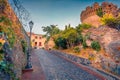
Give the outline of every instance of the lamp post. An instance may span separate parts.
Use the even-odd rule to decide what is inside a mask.
[[[29,69],[32,70],[31,57],[31,34],[34,23],[31,21],[29,22],[30,32],[29,41],[29,45],[27,55],[27,66],[26,64],[25,69]]]
[[[29,40],[30,44],[29,42],[30,46],[30,51],[31,49],[31,35],[32,29],[34,24],[33,21],[31,21],[29,22],[30,32],[30,42]]]

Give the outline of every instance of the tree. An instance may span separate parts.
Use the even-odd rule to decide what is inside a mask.
[[[77,33],[81,34],[82,31],[86,29],[88,29],[92,27],[90,24],[78,24],[78,26],[76,26],[76,29]]]
[[[66,49],[67,48],[66,44],[67,46],[66,40],[62,37],[58,37],[59,38],[55,39],[55,42],[56,46],[62,49]]]
[[[45,26],[42,27],[44,32],[46,32],[46,36],[48,36],[52,37],[54,35],[59,33],[60,31],[60,29],[56,26],[58,25],[52,25],[48,26],[44,27]]]
[[[77,45],[78,44],[83,43],[83,35],[82,34],[78,34],[76,38],[75,44]]]
[[[75,39],[76,41],[77,34],[76,30],[73,28],[71,27],[66,30],[64,30],[62,34],[65,39],[66,39],[67,43],[67,47],[70,48],[68,47],[73,47],[74,45]]]

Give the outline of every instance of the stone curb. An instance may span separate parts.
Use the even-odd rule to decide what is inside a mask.
[[[108,80],[120,80],[120,78],[115,75],[109,73],[102,70],[96,69],[90,66],[91,62],[87,59],[86,59],[79,57],[69,54],[64,53],[56,50],[52,50],[49,52],[51,52],[56,55],[58,55],[62,57],[67,58],[69,60],[70,60],[76,64],[81,65],[81,64],[86,67],[87,67],[92,70],[93,70],[97,73],[101,74],[103,76]]]

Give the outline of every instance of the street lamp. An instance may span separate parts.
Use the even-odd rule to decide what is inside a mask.
[[[34,23],[31,21],[29,22],[30,32],[29,41],[29,45],[27,55],[27,66],[26,64],[25,69],[29,69],[32,70],[31,57],[31,34]]]

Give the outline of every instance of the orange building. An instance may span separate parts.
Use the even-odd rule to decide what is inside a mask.
[[[31,36],[31,42],[32,48],[36,48],[37,49],[41,48],[45,48],[44,42],[45,44],[46,38],[42,36],[44,35],[39,34],[36,34],[32,33]],[[30,34],[31,33],[28,33],[28,37]]]

